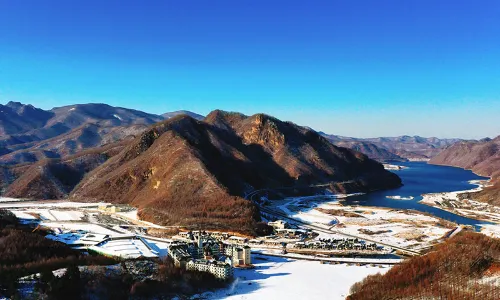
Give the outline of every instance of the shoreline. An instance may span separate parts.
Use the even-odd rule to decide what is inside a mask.
[[[473,205],[486,207],[493,206],[486,203],[476,201],[469,199],[460,200],[458,196],[461,194],[483,191],[484,187],[490,186],[491,176],[489,179],[479,180],[470,180],[469,183],[476,186],[475,188],[464,190],[447,192],[443,192],[422,194],[422,200],[418,201],[420,203],[428,206],[437,208],[454,214],[460,216],[480,221],[488,222],[500,225],[500,207],[498,214],[498,220],[492,219],[492,217],[484,217],[485,215],[484,210],[474,210],[469,209],[469,205]],[[468,206],[460,207],[457,203]],[[464,211],[470,212],[472,213],[464,213]],[[482,224],[477,224],[482,228]]]

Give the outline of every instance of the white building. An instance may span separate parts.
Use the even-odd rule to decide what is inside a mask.
[[[198,260],[190,260],[186,265],[186,270],[193,270],[203,272],[208,272],[212,274],[217,278],[224,280],[230,279],[233,275],[233,269],[231,265],[227,263],[223,262],[203,260],[202,258]]]
[[[284,229],[288,227],[288,223],[286,221],[280,220],[279,220],[272,222],[268,222],[268,225],[271,226],[275,229]]]
[[[244,266],[251,265],[251,247],[247,246],[240,247],[232,245],[227,245],[224,252],[226,256],[227,256],[231,259],[233,266]]]

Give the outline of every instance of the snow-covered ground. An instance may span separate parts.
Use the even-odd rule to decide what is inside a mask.
[[[33,200],[35,201],[18,201],[14,203],[6,203],[0,202],[0,208],[26,208],[30,207],[45,208],[50,208],[48,207],[57,208],[97,208],[102,205],[106,205],[110,204],[101,202],[97,203],[73,202],[65,201],[59,201],[57,200],[53,201],[37,200],[39,201]]]
[[[481,191],[484,185],[483,181],[477,180],[472,180],[468,183],[477,185],[477,187],[469,190],[457,191],[450,192],[436,193],[424,194],[422,195],[423,199],[420,202],[427,204],[435,204],[436,201],[440,202],[444,199],[446,199],[459,200],[458,195],[463,193],[470,192],[474,192]]]
[[[469,199],[460,199],[459,195],[464,193],[480,191],[486,185],[485,181],[477,180],[473,180],[468,183],[479,185],[475,188],[470,190],[449,192],[425,194],[421,196],[424,198],[419,202],[427,205],[436,207],[459,215],[474,219],[488,221],[498,223],[500,227],[500,207],[488,204],[489,203],[480,202]]]
[[[81,221],[84,216],[84,212],[76,210],[60,210],[38,209],[13,209],[12,212],[20,219],[25,219],[32,220],[37,218],[34,216],[39,216],[40,220],[57,221]]]
[[[395,195],[393,196],[386,196],[386,198],[396,200],[412,200],[415,198],[412,196],[404,197],[399,195]]]
[[[481,233],[482,233],[488,236],[496,238],[500,238],[500,225],[494,224],[486,224],[481,226]]]
[[[14,198],[4,197],[0,197],[0,202],[13,202],[24,201],[24,199]]]
[[[111,230],[110,230],[102,226],[96,224],[84,223],[67,223],[47,222],[41,222],[40,225],[51,228],[58,228],[62,230],[75,230],[73,231],[81,230],[87,232],[88,232],[107,235],[119,235],[121,234]]]
[[[436,225],[442,221],[435,217],[427,215],[414,211],[408,211],[375,207],[355,206],[344,206],[338,200],[332,199],[332,201],[315,202],[310,197],[306,201],[300,198],[290,198],[285,201],[277,202],[277,208],[294,218],[320,226],[327,228],[331,228],[339,232],[373,240],[383,243],[402,247],[417,248],[428,246],[445,235],[452,227],[447,228]],[[338,238],[338,235],[334,235],[323,234],[320,238]]]
[[[252,261],[256,268],[245,270],[235,269],[235,281],[231,287],[223,290],[202,294],[209,299],[258,299],[285,299],[289,300],[300,299],[344,299],[348,296],[350,287],[355,283],[372,274],[388,272],[390,266],[376,267],[367,265],[361,266],[342,264],[336,265],[324,264],[314,261],[309,261],[267,256],[253,255]]]
[[[146,236],[145,240],[148,244],[151,249],[157,252],[160,257],[164,257],[167,256],[168,252],[168,248],[171,244],[172,241],[168,242],[168,241],[161,242],[160,239],[154,239],[156,240],[148,239]]]
[[[123,239],[119,239],[106,241],[101,243],[98,247],[96,246],[89,247],[89,249],[105,254],[113,256],[125,258],[125,259],[143,257],[157,257],[157,253],[153,252],[150,248],[148,244],[141,239],[129,238],[125,238]]]
[[[383,164],[384,168],[387,170],[391,170],[398,171],[403,169],[407,169],[409,167],[405,166],[389,164]]]
[[[117,212],[116,214],[132,220],[139,220],[138,214],[137,216],[138,210],[136,209],[131,210],[126,212]]]

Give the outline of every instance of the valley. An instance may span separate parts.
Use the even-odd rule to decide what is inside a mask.
[[[245,298],[250,294],[259,297],[271,295],[270,286],[284,284],[297,275],[279,275],[278,269],[302,270],[315,274],[349,272],[349,286],[369,274],[386,272],[412,257],[424,257],[429,250],[471,231],[479,231],[491,237],[500,237],[498,207],[493,203],[479,202],[470,197],[489,188],[491,184],[468,171],[412,161],[428,160],[455,141],[451,139],[404,137],[360,140],[320,134],[310,129],[263,114],[249,116],[238,113],[215,110],[205,117],[189,112],[180,111],[156,116],[114,107],[77,105],[49,111],[39,123],[27,125],[17,133],[5,128],[12,136],[43,129],[51,122],[77,118],[79,124],[47,136],[40,135],[28,144],[8,142],[2,160],[0,209],[12,212],[24,226],[47,233],[46,238],[62,243],[75,250],[126,260],[175,260],[181,267],[205,270],[204,264],[228,252],[232,247],[251,250],[248,261],[241,266],[219,262],[219,269],[211,269],[214,275],[234,280],[230,287],[200,294],[207,298]],[[332,298],[346,298],[350,291],[344,286],[333,291]],[[25,105],[12,103],[6,106],[22,115]],[[101,115],[93,114],[96,107],[102,110]],[[482,180],[479,188],[469,187]],[[199,254],[209,248],[212,254]],[[296,290],[301,295],[307,290]]]

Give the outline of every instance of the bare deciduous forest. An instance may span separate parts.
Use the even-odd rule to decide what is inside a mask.
[[[379,274],[370,276],[352,286],[349,300],[410,299],[470,299],[495,300],[500,299],[500,286],[489,281],[488,277],[496,275],[498,277],[500,269],[500,240],[491,238],[484,235],[472,232],[464,232],[441,244],[425,255],[411,258],[402,264],[394,267],[384,275]]]

